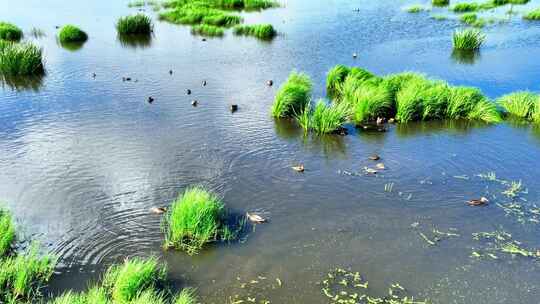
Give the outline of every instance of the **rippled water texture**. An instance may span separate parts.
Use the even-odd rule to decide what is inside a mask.
[[[334,267],[345,267],[365,274],[374,293],[383,295],[391,282],[401,282],[412,294],[430,298],[435,303],[537,303],[540,296],[540,265],[534,259],[505,257],[497,261],[470,259],[471,251],[480,244],[472,239],[470,233],[504,228],[530,248],[540,248],[539,223],[520,224],[495,204],[505,202],[500,185],[482,180],[474,175],[491,171],[506,180],[521,180],[528,189],[527,203],[539,203],[540,131],[521,125],[475,126],[457,122],[427,123],[394,126],[385,134],[351,132],[347,137],[304,138],[296,126],[269,118],[269,109],[279,85],[293,69],[304,71],[313,77],[315,98],[324,96],[324,74],[335,64],[359,65],[379,74],[414,70],[460,85],[475,85],[491,97],[526,88],[538,92],[540,71],[540,24],[522,22],[518,17],[505,24],[485,28],[488,40],[474,64],[457,62],[452,56],[450,35],[459,25],[456,20],[436,21],[429,18],[430,13],[408,14],[401,9],[412,1],[286,1],[282,8],[244,15],[247,22],[272,22],[281,34],[271,43],[230,35],[205,41],[191,35],[188,28],[156,21],[153,38],[132,43],[117,40],[114,24],[117,18],[135,11],[123,1],[2,0],[0,19],[13,22],[28,32],[33,26],[44,30],[47,36],[34,40],[44,48],[47,75],[18,89],[6,83],[0,90],[0,196],[17,218],[19,230],[27,239],[36,239],[61,258],[59,273],[51,283],[51,292],[86,287],[88,278],[95,278],[102,268],[127,256],[157,254],[168,263],[171,279],[178,285],[195,286],[207,303],[223,303],[229,296],[245,293],[236,279],[249,280],[261,275],[284,282],[281,288],[260,291],[274,303],[327,303],[317,282]],[[147,212],[153,206],[168,205],[187,185],[202,184],[217,192],[234,212],[259,211],[271,221],[258,227],[241,243],[213,246],[194,257],[161,250],[160,217]],[[75,23],[88,32],[90,40],[79,49],[64,49],[56,42],[56,25]],[[447,239],[430,248],[417,232],[456,228],[461,237]],[[377,152],[388,169],[376,176],[355,175],[372,164],[366,157]],[[465,200],[483,195],[497,198],[485,208],[466,207]],[[305,174],[297,174],[289,167],[302,162],[306,167]],[[239,104],[239,111],[232,115],[228,109],[231,103]],[[267,79],[274,79],[274,87],[265,86]],[[392,183],[393,192],[385,192],[385,185]],[[527,7],[540,6],[540,1],[533,0]],[[191,107],[191,99],[199,100],[199,107]],[[156,99],[152,105],[145,102],[150,95]],[[184,93],[188,87],[194,92],[190,97]],[[121,77],[131,77],[133,81],[123,82]]]

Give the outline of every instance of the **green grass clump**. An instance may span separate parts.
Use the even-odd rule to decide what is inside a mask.
[[[199,24],[201,25],[196,25],[192,27],[192,31],[191,29],[192,34],[211,37],[220,37],[224,35],[224,30],[220,27],[211,25],[203,24]]]
[[[214,194],[199,187],[194,187],[186,190],[178,199],[174,201],[163,223],[165,235],[165,248],[174,248],[186,251],[190,255],[196,253],[207,243],[220,239],[227,239],[230,232],[224,223],[225,207],[219,198]]]
[[[540,20],[540,7],[529,12],[523,16],[524,19],[532,21]]]
[[[523,119],[532,120],[535,113],[535,108],[537,103],[539,99],[539,96],[531,92],[526,91],[522,91],[509,94],[501,97],[498,101],[499,105],[503,108],[506,113],[514,117]]]
[[[453,11],[457,13],[469,12],[473,12],[477,11],[481,9],[481,6],[477,3],[470,3],[467,2],[463,3],[459,3],[455,5],[452,7],[452,11]]]
[[[141,259],[139,258],[126,259],[123,264],[110,267],[107,271],[103,280],[103,284],[110,292],[112,298],[115,303],[127,303],[137,297],[142,291],[154,288],[164,280],[166,275],[166,268],[158,266],[158,262],[156,258]]]
[[[346,77],[350,74],[350,68],[343,65],[335,65],[328,73],[326,79],[326,86],[327,96],[332,100],[336,99],[340,99],[341,86],[344,82]]]
[[[486,21],[483,19],[478,17],[476,13],[466,13],[461,16],[460,19],[461,22],[471,26],[478,27],[482,27],[485,25]]]
[[[177,24],[193,25],[204,24],[222,27],[229,27],[242,23],[242,18],[239,16],[227,13],[219,10],[206,7],[192,6],[182,6],[175,9],[164,12],[159,15],[160,19]]]
[[[412,5],[414,6],[410,6],[405,9],[408,13],[419,13],[428,10],[427,8],[421,5]]]
[[[533,111],[532,117],[532,121],[536,124],[540,124],[540,98],[538,98],[535,104],[534,113]]]
[[[472,120],[483,121],[487,123],[498,123],[502,121],[500,113],[495,103],[491,102],[486,99],[480,100],[468,114],[467,119]]]
[[[481,46],[485,40],[485,35],[478,30],[474,29],[466,29],[461,31],[455,31],[453,35],[453,48],[456,50],[461,50],[472,51],[480,49]]]
[[[153,29],[153,25],[151,20],[148,16],[141,14],[137,14],[135,15],[121,17],[118,21],[116,25],[117,30],[120,35],[147,35],[151,33]]]
[[[428,89],[431,85],[430,81],[428,79],[421,77],[413,77],[404,83],[397,93],[396,96],[396,120],[400,122],[406,122],[420,120],[423,114],[423,105],[424,91]]]
[[[83,31],[77,27],[73,25],[67,25],[62,27],[59,34],[59,39],[61,43],[79,42],[83,42],[87,40],[88,39],[88,35]]]
[[[305,74],[292,71],[287,80],[280,88],[275,98],[271,111],[272,117],[278,118],[293,117],[300,114],[310,102],[312,86],[311,79]]]
[[[452,119],[466,119],[471,111],[473,111],[478,103],[486,99],[479,89],[470,87],[453,87],[450,95],[447,112],[447,118]]]
[[[349,113],[347,105],[343,103],[327,105],[324,100],[319,100],[313,109],[308,104],[302,113],[297,118],[298,122],[306,132],[311,130],[318,134],[325,134],[332,133],[341,129],[346,122],[348,118]]]
[[[10,23],[0,21],[0,39],[5,40],[13,41],[17,41],[21,39],[23,35],[23,34],[22,30],[15,25]]]
[[[39,257],[38,253],[37,246],[33,245],[27,252],[13,257],[8,257],[0,261],[0,302],[9,302],[22,301],[31,299],[38,294],[40,288],[44,283],[48,281],[52,274],[57,260],[47,255]]]
[[[273,26],[270,24],[262,24],[258,25],[239,25],[234,28],[234,33],[237,35],[246,35],[253,36],[260,39],[265,40],[269,40],[275,37],[277,33]]]
[[[432,5],[437,6],[446,6],[450,4],[450,0],[432,0]]]
[[[42,74],[44,72],[42,56],[42,50],[33,44],[29,43],[16,43],[0,40],[0,74],[4,76],[25,76]]]
[[[15,230],[11,215],[7,210],[0,208],[0,259],[10,251],[13,242],[15,238]]]

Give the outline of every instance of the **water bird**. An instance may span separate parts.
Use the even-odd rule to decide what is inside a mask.
[[[489,203],[489,200],[485,197],[481,197],[480,199],[476,199],[470,200],[467,202],[468,205],[473,206],[481,206]]]
[[[380,158],[380,156],[376,154],[369,156],[369,159],[375,161],[379,160]]]
[[[92,77],[95,78],[96,78],[97,74],[96,76],[96,73],[92,73]]]
[[[204,42],[207,41],[206,38],[202,38],[203,43]]]
[[[191,95],[191,90],[189,89],[187,89],[186,92],[187,95]]]
[[[352,57],[353,55],[353,58],[357,58],[357,53],[353,53]]]
[[[169,74],[172,75],[173,73],[173,71],[171,70],[169,70]]]
[[[207,81],[205,80],[203,80],[202,85],[202,86],[206,86],[207,85]]]
[[[236,112],[238,109],[238,105],[234,104],[230,106],[230,108],[231,112]]]
[[[156,214],[162,214],[166,212],[167,210],[167,208],[165,207],[154,207],[150,209],[150,212]]]
[[[253,223],[259,224],[267,222],[267,220],[259,215],[258,214],[254,214],[247,212],[246,215],[247,218]]]
[[[153,103],[154,99],[154,98],[150,96],[149,98],[148,96],[148,103]]]
[[[198,101],[197,100],[193,100],[191,103],[192,106],[196,107],[198,105]]]
[[[385,165],[382,163],[377,163],[376,166],[377,169],[381,170],[385,170]]]
[[[300,164],[302,165],[297,166],[293,166],[292,169],[297,172],[304,172],[305,170],[304,165]]]
[[[268,86],[272,86],[273,84],[273,80],[268,80],[267,83]]]
[[[364,171],[369,174],[376,174],[379,172],[376,170],[371,168],[365,167],[364,166]]]
[[[378,117],[376,121],[376,124],[379,125],[379,126],[384,124],[384,118],[380,117]]]

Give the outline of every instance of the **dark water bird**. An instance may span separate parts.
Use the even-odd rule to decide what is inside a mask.
[[[132,79],[130,77],[126,77],[126,81],[131,81]]]
[[[234,104],[230,106],[231,113],[232,111],[233,113],[237,111],[238,109],[238,105]]]
[[[191,95],[191,90],[189,89],[187,89],[186,92],[187,95]]]
[[[198,101],[197,100],[193,100],[191,103],[192,106],[196,107],[198,105]]]
[[[485,205],[489,203],[489,200],[485,197],[481,197],[480,199],[476,199],[470,200],[467,202],[468,205],[473,206],[480,206]]]
[[[206,38],[202,38],[203,43],[204,42],[208,40]]]
[[[169,70],[169,74],[172,75],[173,73],[173,71],[171,70]]]
[[[57,25],[56,24],[55,28],[58,29],[61,27]]]
[[[379,160],[380,158],[380,156],[375,154],[370,156],[369,155],[369,159],[375,161]]]
[[[357,58],[357,53],[353,53],[352,57],[353,55],[353,58]]]
[[[293,166],[292,169],[297,172],[304,172],[305,170],[304,165],[302,164],[298,166]]]
[[[268,80],[267,83],[268,86],[272,86],[273,84],[273,80]]]
[[[247,219],[253,223],[259,224],[267,222],[267,220],[261,216],[260,215],[247,212],[246,215]]]
[[[202,86],[206,86],[207,85],[207,81],[205,80],[203,80],[202,85]]]
[[[150,96],[149,98],[148,96],[148,103],[153,103],[154,102],[154,98]]]
[[[150,212],[156,214],[162,214],[166,212],[167,210],[167,208],[165,207],[154,207],[150,209]]]

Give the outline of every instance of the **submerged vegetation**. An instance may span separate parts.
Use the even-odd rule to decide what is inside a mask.
[[[173,0],[163,4],[167,10],[159,14],[160,19],[176,24],[191,25],[193,28],[192,32],[196,34],[201,34],[205,29],[204,25],[218,27],[220,29],[212,28],[211,33],[219,33],[218,35],[208,34],[210,36],[222,36],[226,28],[229,28],[240,24],[244,21],[240,16],[230,12],[232,11],[253,10],[259,10],[266,9],[278,6],[277,2],[266,0],[221,0],[217,1],[209,0]],[[234,33],[242,35],[248,35],[256,37],[260,39],[269,39],[275,36],[275,31],[271,25],[256,25],[252,26],[241,26],[235,28]]]
[[[216,195],[200,187],[194,187],[186,190],[178,199],[174,201],[170,209],[163,222],[163,229],[165,233],[165,248],[175,248],[186,252],[191,255],[197,253],[207,243],[219,240],[230,240],[236,237],[235,233],[230,229],[226,222],[226,213],[225,206]]]
[[[24,76],[35,75],[43,73],[44,71],[42,56],[42,50],[38,47],[31,43],[16,43],[0,40],[0,75],[7,77],[14,76]]]
[[[234,32],[236,35],[240,35],[253,36],[260,39],[265,40],[269,40],[275,37],[277,32],[271,24],[261,24],[259,25],[239,25],[234,28]]]
[[[117,30],[120,35],[148,35],[152,32],[153,28],[152,21],[148,16],[141,14],[137,14],[131,16],[121,17],[118,21],[116,25]]]
[[[305,74],[292,71],[287,80],[280,88],[275,98],[271,111],[273,117],[280,118],[293,117],[297,115],[300,115],[309,103],[311,99],[311,92],[312,86],[311,79]]]
[[[0,21],[0,40],[4,40],[17,41],[21,39],[23,35],[23,34],[22,30],[15,25],[10,23]]]
[[[88,39],[88,35],[83,31],[77,27],[73,25],[67,25],[63,27],[62,27],[59,34],[59,40],[61,43],[65,43],[84,42]]]

